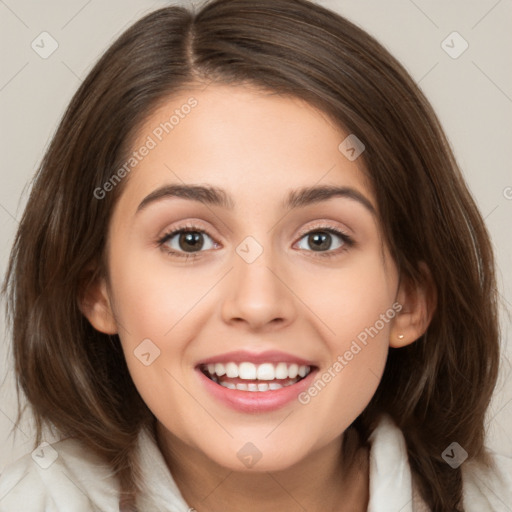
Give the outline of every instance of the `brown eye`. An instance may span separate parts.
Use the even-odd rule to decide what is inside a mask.
[[[167,234],[158,241],[158,244],[166,249],[170,253],[179,256],[184,256],[195,253],[202,252],[202,249],[208,250],[216,247],[216,244],[213,240],[204,230],[192,227],[182,227],[174,230]]]
[[[203,247],[204,243],[203,237],[202,233],[193,231],[189,232],[184,232],[179,234],[178,240],[178,244],[180,249],[186,251],[190,250],[194,251],[199,250]]]
[[[305,234],[301,239],[301,240],[305,239],[307,247],[299,247],[300,249],[307,250],[311,250],[314,252],[323,252],[336,250],[351,244],[351,240],[346,234],[332,228],[326,228],[322,229],[317,229]],[[335,241],[337,237],[339,241]]]

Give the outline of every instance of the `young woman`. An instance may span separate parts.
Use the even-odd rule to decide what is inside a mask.
[[[399,63],[370,36],[333,12],[304,0],[216,0],[194,12],[173,6],[155,11],[128,29],[97,63],[73,98],[38,172],[17,234],[5,283],[18,381],[34,412],[39,432],[34,452],[12,465],[0,477],[0,511],[255,511],[457,511],[511,510],[511,461],[484,449],[484,418],[495,384],[500,354],[493,255],[487,232],[429,103]],[[41,444],[44,425],[52,427],[63,437],[59,443]]]

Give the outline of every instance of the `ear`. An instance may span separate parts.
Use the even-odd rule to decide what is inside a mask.
[[[394,319],[390,334],[390,347],[399,348],[413,343],[425,333],[430,323],[437,304],[436,290],[430,270],[424,262],[420,262],[419,266],[421,274],[421,279],[417,282],[413,282],[409,279],[404,279],[400,284],[396,301],[403,307]]]
[[[80,291],[79,303],[79,307],[81,311],[95,329],[106,334],[117,334],[118,330],[112,307],[106,279],[96,271],[88,273],[89,277],[83,280]]]

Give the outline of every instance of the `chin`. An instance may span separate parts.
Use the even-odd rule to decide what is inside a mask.
[[[299,453],[299,447],[291,446],[283,442],[281,446],[285,445],[286,451],[280,452],[275,444],[269,443],[268,441],[264,443],[252,442],[231,441],[230,445],[221,453],[208,453],[204,452],[204,455],[209,458],[217,464],[231,471],[238,472],[249,472],[256,473],[284,471],[301,462],[308,454],[303,451],[305,445],[301,444],[302,449]]]

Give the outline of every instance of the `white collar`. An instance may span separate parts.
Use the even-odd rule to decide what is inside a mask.
[[[429,512],[429,508],[420,496],[413,482],[407,454],[405,439],[402,432],[388,415],[383,415],[369,438],[370,443],[369,468],[369,504],[366,512]],[[463,479],[463,504],[466,512],[480,512],[484,510],[500,512],[512,512],[512,458],[489,450],[494,466],[487,467],[475,461],[468,461],[461,467]],[[139,433],[139,442],[138,446],[142,472],[145,478],[145,489],[140,495],[137,501],[138,508],[145,512],[191,512],[195,509],[188,506],[175,482],[153,437],[146,430]]]
[[[413,485],[405,440],[402,432],[388,415],[383,415],[379,423],[372,433],[369,438],[371,445],[370,452],[369,485],[370,497],[367,512],[421,512],[429,510],[427,506]]]

